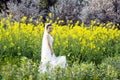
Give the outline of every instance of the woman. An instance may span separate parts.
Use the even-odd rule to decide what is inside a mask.
[[[42,41],[42,47],[41,60],[42,64],[40,65],[40,69],[42,72],[46,72],[47,70],[47,66],[49,63],[50,67],[51,69],[52,67],[52,69],[58,66],[62,68],[65,68],[66,66],[66,58],[67,57],[63,56],[56,57],[54,53],[52,45],[53,39],[51,35],[50,34],[52,31],[52,25],[49,23],[45,25],[45,27]]]

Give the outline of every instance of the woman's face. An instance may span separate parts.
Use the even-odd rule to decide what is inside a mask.
[[[48,34],[49,33],[52,32],[52,26],[49,26],[47,29]]]

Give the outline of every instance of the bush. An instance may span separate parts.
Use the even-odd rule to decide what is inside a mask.
[[[21,57],[20,59],[17,58],[13,60],[16,61],[17,59],[20,61],[16,63],[18,64],[14,64],[8,61],[7,64],[2,65],[0,69],[1,73],[1,79],[25,79],[34,80],[32,79],[39,80],[47,80],[45,79],[52,80],[61,80],[65,79],[66,80],[66,79],[73,80],[102,80],[102,79],[107,80],[112,80],[114,79],[119,80],[120,78],[119,71],[120,70],[115,67],[105,62],[104,62],[98,66],[94,66],[96,65],[92,63],[79,63],[81,64],[77,63],[78,62],[72,64],[72,66],[69,66],[65,68],[67,69],[62,69],[58,67],[55,68],[51,71],[45,72],[47,73],[40,74],[40,72],[38,72],[38,68],[40,64],[39,63],[35,63],[33,62],[29,59],[25,57]],[[109,60],[111,60],[110,58]],[[119,65],[118,63],[117,65]]]
[[[9,59],[4,61],[8,63],[6,64],[2,64],[1,68],[0,66],[0,71],[3,71],[1,73],[2,79],[7,80],[11,80],[18,79],[16,80],[23,79],[27,79],[31,80],[35,79],[36,80],[37,78],[38,71],[37,64],[35,63],[31,60],[25,57],[17,58],[17,57],[13,59],[11,59],[15,61],[13,64],[10,59],[11,58],[7,58]]]
[[[117,57],[111,57],[107,58],[102,61],[102,64],[99,65],[99,70],[98,68],[99,73],[99,77],[101,77],[101,78],[106,80],[107,79],[111,80],[116,79],[120,79],[120,56],[115,56]]]

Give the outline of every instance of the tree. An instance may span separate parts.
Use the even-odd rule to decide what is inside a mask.
[[[89,0],[89,5],[84,7],[81,13],[82,15],[81,16],[81,20],[87,23],[89,23],[91,19],[97,20],[97,21],[106,23],[107,22],[120,23],[120,13],[119,15],[120,11],[120,5],[119,7],[120,3],[120,0]]]
[[[55,6],[50,9],[53,14],[52,19],[55,20],[57,20],[55,19],[59,17],[60,20],[64,20],[65,24],[69,22],[66,21],[70,20],[74,21],[71,23],[75,23],[77,21],[81,21],[80,16],[81,14],[80,13],[84,5],[85,7],[86,3],[85,0],[58,0],[57,4],[55,5],[57,6]]]

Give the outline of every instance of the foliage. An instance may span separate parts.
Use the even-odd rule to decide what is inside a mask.
[[[54,40],[53,47],[56,55],[59,56],[65,55],[67,58],[68,67],[64,69],[59,68],[56,68],[49,72],[44,74],[40,74],[39,69],[40,62],[41,46],[42,39],[44,28],[44,23],[41,21],[40,22],[36,21],[37,25],[32,24],[32,23],[26,23],[27,17],[23,17],[20,22],[15,21],[11,21],[11,19],[12,15],[9,15],[9,17],[1,19],[0,22],[0,79],[7,80],[21,79],[38,80],[62,80],[60,79],[67,80],[97,80],[103,80],[101,79],[107,80],[120,79],[120,69],[119,65],[120,61],[119,57],[120,49],[120,32],[119,30],[114,28],[115,25],[111,24],[113,23],[102,24],[92,20],[90,25],[85,27],[84,23],[78,26],[79,22],[75,23],[75,25],[71,24],[70,25],[71,21],[68,20],[69,24],[63,26],[59,25],[60,23],[65,21],[63,21],[59,20],[53,23],[52,24],[53,30],[51,34],[53,36]],[[53,21],[49,20],[45,23],[51,22]],[[33,20],[29,19],[30,22]],[[42,20],[42,17],[39,19]]]
[[[43,22],[47,20],[46,19],[48,16],[49,12],[50,12],[54,15],[50,18],[54,21],[56,21],[58,17],[59,18],[62,20],[64,20],[64,24],[66,24],[68,23],[67,20],[73,20],[73,23],[77,22],[75,21],[85,22],[85,24],[90,24],[91,19],[92,20],[96,20],[100,22],[106,23],[109,22],[113,22],[115,25],[116,23],[120,24],[119,22],[120,18],[120,1],[118,0],[13,0],[5,0],[5,4],[4,4],[0,5],[2,12],[0,14],[0,19],[6,17],[10,14],[13,14],[13,20],[18,21],[20,21],[21,17],[26,16],[30,18],[33,18],[34,20],[38,20],[40,16],[43,16]],[[118,26],[119,27],[120,29],[120,26]],[[1,1],[0,3],[1,4]]]
[[[114,25],[112,25],[112,23],[105,24],[101,24],[98,26],[94,26],[94,24],[99,24],[94,21],[92,21],[90,26],[88,27],[84,27],[84,23],[82,23],[79,27],[78,24],[80,23],[76,23],[74,26],[69,24],[68,25],[60,26],[56,22],[52,24],[54,29],[52,33],[52,35],[54,39],[54,48],[56,55],[66,55],[68,60],[71,62],[69,63],[71,63],[77,60],[80,62],[83,61],[93,62],[97,64],[98,64],[102,61],[101,60],[109,56],[113,56],[120,53],[120,31],[116,29],[113,29]],[[28,24],[24,23],[27,18],[28,17],[23,17],[21,20],[21,22],[10,22],[10,18],[4,19],[1,20],[0,31],[1,35],[0,36],[0,52],[1,57],[12,56],[25,56],[29,58],[36,59],[34,60],[40,59],[41,42],[44,29],[44,23],[41,22],[36,25],[29,23]],[[31,18],[30,21],[32,21]],[[111,29],[110,27],[111,25]]]
[[[97,70],[100,72],[99,75],[100,73],[99,77],[101,77],[101,78],[106,80],[109,79],[109,80],[118,79],[120,78],[120,57],[118,57],[118,54],[117,56],[110,58],[112,57],[109,57],[103,60],[102,62],[103,63],[99,65],[99,69]]]
[[[39,63],[36,63],[32,61],[32,60],[25,57],[20,57],[22,58],[17,58],[13,60],[18,63],[16,65],[16,63],[12,63],[11,65],[11,61],[10,61],[6,59],[6,64],[3,65],[3,63],[0,67],[1,75],[1,79],[6,80],[12,80],[17,79],[17,80],[21,79],[38,80],[68,80],[68,79],[71,80],[89,80],[87,79],[92,80],[114,80],[112,79],[119,80],[120,78],[120,74],[119,76],[120,70],[119,66],[118,68],[114,67],[114,65],[120,65],[115,62],[114,63],[116,64],[112,64],[106,63],[111,61],[108,61],[112,59],[112,61],[116,60],[115,58],[105,59],[107,60],[98,66],[94,66],[96,65],[92,63],[80,63],[80,64],[76,62],[71,65],[73,66],[69,66],[65,69],[62,69],[58,67],[53,69],[52,70],[52,71],[41,74],[40,73],[38,70],[39,69],[38,66],[39,68]],[[17,61],[18,59],[20,61],[18,62]],[[117,61],[119,61],[118,59]]]

